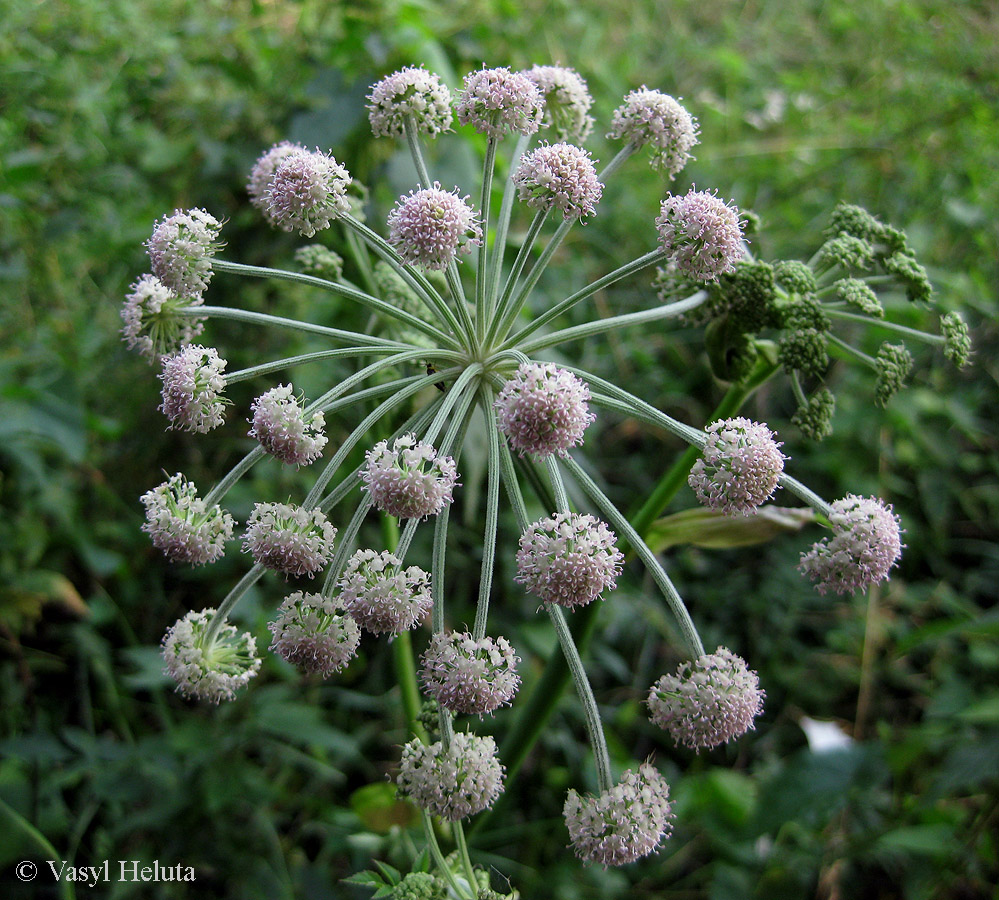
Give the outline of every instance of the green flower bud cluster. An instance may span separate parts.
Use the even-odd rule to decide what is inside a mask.
[[[294,258],[304,273],[331,281],[339,281],[343,274],[343,259],[339,254],[321,244],[310,244],[296,250]]]
[[[968,364],[972,348],[967,325],[958,312],[949,312],[941,318],[941,327],[945,340],[945,356],[953,362],[957,367],[962,368]]]
[[[886,406],[888,402],[904,385],[905,380],[911,370],[913,363],[912,356],[903,344],[890,344],[885,342],[880,347],[876,361],[877,369],[877,379],[875,389],[876,399],[879,405]]]
[[[814,272],[803,262],[796,260],[781,260],[774,264],[774,278],[788,293],[801,295],[814,294],[818,288]]]
[[[796,370],[813,377],[820,377],[828,367],[827,336],[831,324],[829,318],[815,299],[809,296],[785,306],[781,311],[783,330],[779,343],[778,357],[780,362],[789,373]]]
[[[867,315],[877,318],[884,318],[884,309],[872,288],[865,282],[856,278],[844,278],[834,284],[837,296]]]
[[[832,432],[831,420],[835,407],[835,398],[832,392],[827,388],[823,387],[818,390],[809,398],[805,404],[800,406],[792,417],[792,423],[798,427],[804,436],[812,440],[819,441],[829,436]]]

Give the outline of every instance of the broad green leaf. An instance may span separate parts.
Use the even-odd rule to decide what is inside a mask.
[[[717,511],[704,508],[692,508],[660,519],[655,522],[646,540],[653,552],[661,552],[671,547],[684,544],[713,549],[723,549],[764,543],[785,532],[794,532],[815,521],[815,514],[811,509],[787,508],[765,505],[752,516],[725,515]]]

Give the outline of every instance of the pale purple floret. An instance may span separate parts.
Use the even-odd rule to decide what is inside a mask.
[[[447,751],[440,741],[428,746],[416,738],[403,747],[400,769],[397,779],[399,793],[421,808],[448,821],[459,821],[491,806],[503,790],[504,769],[496,756],[496,746],[492,737],[460,732],[453,734]]]
[[[212,277],[212,257],[224,245],[217,240],[222,224],[205,210],[196,208],[185,211],[178,210],[155,225],[153,232],[146,244],[153,274],[165,285],[180,296],[201,295],[207,287]]]
[[[778,485],[786,457],[780,451],[781,442],[775,441],[775,434],[764,424],[756,423],[742,416],[714,422],[705,429],[707,438],[702,454],[691,469],[688,482],[703,505],[727,514],[749,515],[772,496]]]
[[[350,203],[346,193],[351,180],[347,170],[330,155],[316,150],[288,154],[277,166],[266,195],[266,206],[269,220],[277,227],[287,232],[296,231],[303,236],[312,237],[319,231],[328,228],[333,220],[350,212]]]
[[[568,221],[592,215],[602,194],[603,186],[598,179],[592,159],[587,151],[567,143],[541,146],[524,156],[511,181],[519,188],[520,199],[536,210],[556,210]]]
[[[342,600],[313,593],[296,592],[285,598],[278,610],[278,616],[268,626],[274,637],[269,648],[304,673],[321,675],[325,679],[344,668],[356,654],[360,640],[360,630],[355,621],[346,613]]]
[[[178,473],[166,482],[144,494],[140,499],[145,509],[146,521],[141,529],[150,535],[154,546],[173,562],[202,565],[216,561],[224,555],[226,541],[232,538],[235,523],[231,515],[216,504],[210,507],[198,496],[196,486]]]
[[[569,449],[582,444],[584,431],[596,419],[588,410],[589,390],[586,384],[570,372],[557,368],[554,364],[525,362],[521,365],[513,376],[505,383],[494,404],[500,429],[506,434],[512,447],[522,456],[527,452],[541,457],[555,453],[564,457]]]
[[[405,262],[435,270],[442,270],[455,260],[457,254],[470,252],[472,246],[482,243],[482,230],[477,214],[468,201],[469,197],[462,198],[457,191],[445,192],[436,181],[431,188],[412,191],[399,200],[388,216],[389,242]]]
[[[533,81],[524,74],[500,67],[473,71],[465,76],[463,87],[457,98],[455,111],[460,124],[471,124],[478,132],[497,138],[512,132],[528,135],[536,133],[543,116],[544,103],[541,93]]]
[[[530,526],[520,538],[517,560],[518,573],[515,580],[542,600],[570,608],[587,604],[596,599],[606,590],[613,590],[622,568],[623,554],[617,549],[615,536],[605,523],[588,514],[558,513],[554,517],[542,519]]]
[[[510,703],[521,682],[515,670],[519,659],[510,643],[504,637],[475,639],[469,632],[452,632],[448,633],[435,633],[422,657],[422,678],[425,689],[444,708],[459,714],[478,714],[491,713],[499,707]]]
[[[377,136],[399,137],[403,135],[408,120],[413,122],[417,131],[433,136],[450,130],[453,118],[450,92],[437,75],[421,67],[406,67],[388,76],[375,84],[368,98],[370,102],[367,107],[373,134]]]
[[[263,213],[268,222],[272,225],[276,225],[271,212],[268,199],[270,189],[277,167],[290,156],[297,153],[305,153],[310,152],[303,146],[286,140],[274,145],[258,159],[253,168],[247,186],[247,190],[252,205]]]
[[[159,361],[187,345],[204,330],[204,318],[182,315],[181,311],[202,305],[203,301],[200,295],[181,297],[153,275],[145,274],[131,285],[131,292],[127,295],[121,311],[123,339],[130,350],[134,349],[151,361]]]
[[[347,611],[362,628],[375,635],[385,633],[391,638],[422,623],[430,612],[433,604],[428,573],[416,566],[403,569],[401,560],[387,551],[379,552],[369,549],[362,549],[354,553],[348,561],[337,585]]]
[[[332,557],[336,528],[331,525],[322,511],[283,503],[256,503],[248,520],[243,545],[244,551],[251,553],[256,563],[289,576],[303,576],[313,577],[327,565]]]
[[[839,594],[856,592],[886,579],[890,570],[900,558],[902,549],[900,521],[890,505],[874,497],[864,497],[851,494],[833,503],[830,518],[833,535],[818,542],[802,555],[799,565],[800,570],[814,581],[819,592],[833,591]]]
[[[681,171],[691,157],[691,150],[698,142],[697,122],[675,98],[655,90],[649,90],[644,85],[641,89],[630,92],[613,115],[611,130],[608,137],[626,140],[638,146],[649,145],[653,152],[652,166],[666,173],[671,180]]]
[[[216,612],[214,608],[199,611],[191,611],[167,630],[162,642],[162,649],[165,665],[164,672],[176,682],[178,692],[184,696],[215,703],[233,699],[235,692],[246,685],[259,671],[261,660],[257,655],[255,638],[247,632],[240,634],[232,624],[223,624],[211,641],[206,640],[208,628]]]
[[[762,711],[765,692],[760,689],[757,673],[749,669],[745,661],[724,647],[720,647],[714,652],[680,664],[675,675],[664,675],[651,687],[647,702],[652,722],[670,733],[675,742],[692,750],[709,749],[738,737],[754,727],[754,720]]]
[[[159,408],[171,422],[170,428],[199,433],[205,433],[223,424],[226,401],[222,394],[226,385],[224,373],[227,363],[214,348],[192,345],[184,348],[172,356],[164,358],[161,376],[163,402]]]
[[[301,402],[294,394],[292,384],[273,388],[254,400],[250,407],[253,414],[249,435],[259,441],[264,450],[289,465],[308,465],[320,457],[328,441],[322,430],[325,424],[323,412],[316,412],[307,416]]]
[[[452,457],[439,455],[432,445],[419,441],[413,433],[396,438],[390,450],[387,440],[379,442],[366,455],[366,464],[360,475],[364,483],[363,489],[368,491],[375,506],[390,515],[400,518],[423,518],[440,513],[453,499],[453,490],[457,482],[456,465]]]
[[[670,836],[674,817],[669,797],[669,787],[662,775],[649,763],[643,763],[636,772],[627,769],[617,784],[597,795],[580,796],[575,790],[569,790],[563,811],[573,850],[581,860],[608,866],[625,865],[656,851],[662,841]]]
[[[593,101],[585,81],[576,71],[566,67],[534,65],[531,70],[523,72],[538,88],[545,102],[544,123],[554,129],[557,139],[580,142],[586,139],[591,132],[594,119],[588,114]]]
[[[655,219],[660,243],[663,249],[674,261],[678,270],[695,281],[714,281],[721,275],[734,270],[735,266],[744,256],[742,225],[737,209],[726,204],[713,193],[692,190],[681,196],[670,195],[662,202],[660,215]]]

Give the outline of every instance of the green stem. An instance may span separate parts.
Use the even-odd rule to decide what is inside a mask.
[[[491,134],[487,140],[486,152],[484,161],[480,207],[482,222],[482,240],[478,248],[478,267],[475,284],[475,317],[476,335],[480,344],[484,335],[487,316],[486,303],[486,284],[488,272],[487,265],[488,251],[487,253],[492,186],[498,140]]]
[[[629,141],[615,156],[599,174],[598,179],[605,183],[617,170],[629,158],[637,152],[639,146]]]
[[[668,256],[661,250],[655,250],[648,253],[593,282],[557,304],[536,318],[517,333],[507,338],[503,344],[502,349],[520,345],[526,337],[533,333],[577,304],[602,289],[628,276],[658,262],[664,261]],[[681,305],[705,292],[698,292],[691,297],[677,303]],[[704,300],[700,299],[697,305]]]
[[[265,567],[259,563],[254,565],[232,589],[220,605],[211,619],[202,641],[206,645],[210,645],[217,636],[220,629],[227,619],[232,610],[250,588],[261,578],[265,571]]]
[[[833,334],[829,334],[828,339],[831,345],[838,347],[848,355],[876,371],[878,367],[876,360]]]
[[[584,710],[586,728],[594,756],[597,772],[598,787],[601,793],[613,787],[609,754],[598,708],[579,653],[565,619],[563,610],[555,604],[545,603],[545,609],[552,621],[561,649],[569,668],[579,699]]]
[[[527,260],[531,253],[539,233],[549,214],[549,209],[538,210],[533,218],[504,285],[503,292],[496,304],[495,312],[490,323],[484,343],[485,346],[491,346],[498,336],[505,334],[505,329],[509,328],[508,319],[512,321],[510,300]]]
[[[374,294],[378,292],[378,287],[368,253],[361,243],[356,233],[346,226],[343,230],[348,247],[357,267],[360,272],[365,285],[370,293]]]
[[[391,642],[393,653],[393,663],[400,690],[400,696],[408,734],[416,737],[426,744],[427,734],[419,721],[419,715],[421,703],[411,636],[410,631],[403,631]],[[393,517],[382,513],[381,522],[383,541],[387,550],[394,553],[399,549],[399,530],[397,520]],[[409,524],[415,524],[416,520],[412,520]]]
[[[475,640],[482,640],[486,633],[489,604],[494,573],[499,511],[500,477],[500,443],[493,402],[493,393],[487,386],[483,386],[481,391],[482,409],[486,419],[486,428],[488,437],[487,490],[485,526],[478,598],[472,635]]]
[[[511,177],[519,167],[519,163],[530,141],[530,135],[519,135],[512,157],[508,176],[506,180],[493,251],[491,268],[489,273],[490,287],[487,295],[490,318],[495,310],[502,273],[503,258],[505,253],[509,227],[511,219],[514,199],[517,189]]]
[[[692,659],[704,655],[704,649],[696,628],[677,590],[657,558],[630,523],[573,458],[567,457],[563,463],[573,477],[608,519],[613,527],[626,539],[644,564],[666,600],[679,626]]]
[[[473,867],[463,827],[461,821],[456,821],[452,823],[452,832],[466,876],[469,882],[472,891],[477,892],[477,884]]]
[[[868,325],[897,333],[925,342],[935,344],[943,344],[947,339],[943,336],[929,333],[882,319],[874,318],[864,315],[836,309],[823,306],[824,311],[832,318],[861,322]]]
[[[277,327],[330,337],[339,340],[353,341],[358,344],[401,351],[414,349],[413,345],[301,321],[252,311],[227,307],[205,306],[195,306],[177,310],[178,315],[198,318],[202,317],[226,319],[268,326]]]
[[[204,499],[206,507],[210,508],[221,501],[234,484],[260,460],[266,455],[266,451],[258,445],[238,462],[223,479],[218,482]]]
[[[644,536],[666,508],[678,491],[686,482],[690,471],[700,452],[699,446],[690,446],[662,477],[641,507],[630,516],[630,520],[636,531]],[[733,416],[757,388],[770,378],[778,369],[777,365],[760,359],[745,381],[732,383],[716,408],[708,418],[708,423]]]
[[[388,242],[375,232],[351,216],[345,216],[342,221],[351,229],[384,261],[395,271],[426,305],[437,311],[441,318],[456,336],[462,334],[462,328],[454,314],[443,299],[425,277],[402,262],[395,250]]]
[[[239,370],[224,376],[227,386],[261,375],[267,374],[310,362],[328,360],[340,358],[351,358],[374,353],[394,353],[397,348],[348,347],[329,350],[313,352],[276,360]]]
[[[60,854],[46,837],[32,824],[4,801],[0,798],[0,814],[8,820],[10,829],[15,832],[19,832],[27,838],[47,856],[53,860],[60,860]],[[62,897],[71,900],[75,897],[75,882],[60,880],[59,892]]]
[[[559,330],[518,345],[523,352],[528,353],[574,340],[591,337],[616,329],[643,324],[681,315],[701,305],[708,297],[707,293],[702,291],[685,300],[664,305],[648,310],[613,316],[580,325]]]
[[[482,365],[477,363],[465,368],[446,394],[442,405],[424,438],[426,442],[432,444],[451,415],[453,409],[459,401],[465,399],[466,389],[470,381],[478,377],[482,370]]]
[[[212,263],[216,269],[246,276],[291,281],[321,288],[329,292],[355,301],[377,312],[396,319],[425,334],[454,348],[458,348],[458,343],[453,338],[416,316],[377,298],[353,288],[310,275],[283,270],[246,265],[217,259]]]
[[[443,877],[448,883],[455,896],[464,900],[474,900],[474,895],[464,895],[450,868],[447,864],[439,845],[434,829],[433,820],[428,812],[423,811],[423,825],[428,847],[435,864]],[[476,890],[472,885],[469,890]]]

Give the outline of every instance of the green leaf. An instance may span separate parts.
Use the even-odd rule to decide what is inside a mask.
[[[361,788],[353,792],[350,797],[350,806],[368,830],[380,834],[387,834],[395,827],[400,826],[404,828],[416,821],[418,817],[416,810],[412,805],[398,798],[394,784],[387,782],[377,782]]]
[[[879,849],[903,852],[918,855],[938,857],[949,854],[954,849],[954,830],[951,825],[942,824],[928,824],[898,828],[883,835],[876,841]]]
[[[787,508],[766,505],[758,509],[754,516],[725,515],[720,512],[704,508],[693,508],[659,519],[654,523],[646,540],[650,548],[657,553],[676,545],[687,544],[705,548],[723,549],[764,543],[783,533],[799,531],[802,527],[815,521],[815,514],[811,509]]]

